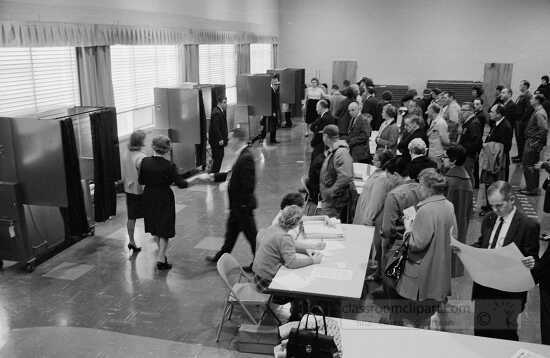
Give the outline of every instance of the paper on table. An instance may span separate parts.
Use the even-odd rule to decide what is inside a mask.
[[[416,210],[414,206],[412,206],[403,210],[404,218],[411,220],[414,220],[416,216]]]
[[[538,354],[532,352],[525,349],[521,349],[517,351],[511,358],[546,358]]]
[[[474,281],[484,286],[508,292],[522,292],[527,291],[534,287],[535,283],[529,270],[523,264],[520,260],[524,257],[514,243],[497,249],[485,249],[477,248],[461,243],[453,238],[452,245],[457,246],[460,250],[457,254]]]
[[[345,247],[342,242],[336,241],[327,241],[326,244],[325,250],[322,251],[325,252],[323,251],[337,250],[344,249]]]
[[[340,269],[325,267],[315,267],[312,272],[312,277],[319,278],[346,281],[352,280],[353,272],[348,269]]]
[[[289,269],[284,271],[279,271],[279,274],[274,277],[273,282],[285,287],[297,289],[305,287],[310,283],[303,278],[292,272]]]

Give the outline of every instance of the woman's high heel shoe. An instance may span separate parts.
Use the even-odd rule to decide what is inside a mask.
[[[157,269],[162,270],[168,270],[172,268],[172,265],[167,262],[167,258],[165,256],[165,261],[163,262],[157,262]]]
[[[141,251],[141,247],[138,247],[134,244],[130,243],[128,244],[128,248],[131,252],[133,249],[134,253],[137,253]]]

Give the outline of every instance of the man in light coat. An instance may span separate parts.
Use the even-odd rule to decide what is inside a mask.
[[[324,127],[323,132],[323,141],[329,149],[328,155],[322,165],[320,177],[320,194],[321,198],[320,209],[321,213],[332,217],[345,219],[344,213],[350,198],[350,186],[353,176],[353,160],[349,152],[349,147],[346,141],[339,139],[339,132],[337,126],[332,124]]]

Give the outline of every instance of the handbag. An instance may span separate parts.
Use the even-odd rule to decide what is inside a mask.
[[[314,315],[315,327],[315,331],[305,329],[301,330],[299,326],[291,329],[287,345],[287,358],[332,358],[339,352],[332,336],[327,335],[327,329],[326,318],[322,309],[318,305],[313,309],[317,308],[323,318],[324,334],[319,333],[319,326]],[[310,314],[309,312],[306,316],[306,328]]]
[[[409,234],[406,234],[402,244],[395,250],[386,267],[384,272],[386,277],[392,279],[396,283],[400,278],[404,270],[405,266],[408,256],[408,248]]]

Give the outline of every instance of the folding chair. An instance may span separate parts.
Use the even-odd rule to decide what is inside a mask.
[[[254,282],[251,281],[235,258],[230,253],[224,253],[217,262],[217,269],[220,276],[226,287],[227,291],[222,318],[219,324],[217,332],[216,342],[218,342],[221,334],[222,327],[226,320],[230,320],[232,315],[233,309],[235,305],[239,305],[253,323],[257,325],[261,323],[266,313],[270,313],[277,321],[279,325],[281,323],[269,306],[271,299],[270,294],[264,294],[258,291]],[[264,306],[264,310],[259,321],[254,317],[246,306]],[[244,277],[245,281],[241,281]]]

